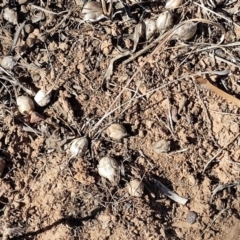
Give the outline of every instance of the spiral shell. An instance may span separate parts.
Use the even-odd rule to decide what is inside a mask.
[[[87,21],[88,20],[95,20],[103,14],[103,10],[102,9],[101,4],[95,1],[90,1],[92,2],[87,2],[83,7],[82,11],[83,17],[83,19]]]
[[[173,17],[172,13],[170,11],[166,11],[162,13],[158,16],[158,17],[156,21],[156,27],[158,31],[165,31],[171,28],[173,25],[174,24]]]
[[[114,184],[118,184],[120,180],[120,167],[118,163],[114,158],[108,157],[104,157],[99,161],[98,170],[99,175],[109,180],[110,182]]]
[[[184,41],[190,40],[195,34],[197,30],[197,23],[192,22],[188,22],[186,23],[185,23],[176,30],[174,34],[174,37]]]

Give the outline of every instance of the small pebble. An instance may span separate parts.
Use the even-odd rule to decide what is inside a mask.
[[[195,223],[195,222],[197,218],[197,213],[193,211],[189,211],[187,214],[186,221],[191,224]]]

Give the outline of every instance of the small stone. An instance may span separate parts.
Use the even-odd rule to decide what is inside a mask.
[[[189,211],[187,214],[186,221],[191,224],[195,223],[195,222],[197,218],[197,213],[193,211]]]
[[[153,148],[156,153],[166,153],[170,151],[170,141],[167,141],[163,139],[164,140],[161,140],[157,142],[154,144],[153,143]]]

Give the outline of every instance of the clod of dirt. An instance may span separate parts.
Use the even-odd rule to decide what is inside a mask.
[[[34,103],[32,99],[30,97],[26,96],[19,96],[16,100],[19,111],[22,115],[29,115],[34,109]]]
[[[75,139],[71,142],[70,151],[72,157],[79,156],[83,156],[87,150],[88,148],[89,143],[87,138],[86,137],[83,137]]]
[[[7,7],[7,8],[4,9],[3,18],[7,21],[15,25],[17,25],[18,24],[17,13],[14,9],[11,9]]]
[[[186,221],[191,224],[195,223],[195,222],[197,218],[197,213],[193,211],[189,211],[187,214]]]
[[[166,153],[170,151],[171,144],[170,141],[167,141],[163,139],[164,140],[161,140],[157,142],[154,145],[153,143],[153,148],[156,153]]]
[[[0,66],[1,65],[4,69],[8,70],[12,70],[13,68],[16,64],[16,59],[14,57],[10,56],[4,56],[1,60]]]
[[[177,8],[181,6],[183,2],[183,0],[168,0],[165,5],[165,8],[168,9],[173,9]]]
[[[89,20],[89,21],[93,20],[97,20],[103,13],[103,11],[101,5],[101,4],[95,1],[90,1],[92,2],[87,2],[84,6],[82,11],[83,17],[83,18],[85,21]]]
[[[5,167],[5,163],[6,164],[4,159],[1,157],[0,158],[0,177],[2,177]]]
[[[186,41],[191,39],[195,34],[197,30],[197,23],[192,22],[188,22],[184,24],[177,29],[174,34],[174,37],[179,38],[181,40]]]
[[[170,11],[166,11],[162,13],[158,16],[158,17],[156,21],[156,27],[158,31],[165,31],[171,28],[173,25],[174,24],[173,17],[172,13]]]
[[[107,132],[108,136],[114,140],[120,140],[127,136],[128,135],[126,130],[124,126],[120,124],[115,123],[111,125],[107,128]]]
[[[120,167],[118,163],[114,158],[108,157],[103,157],[99,162],[98,168],[98,172],[100,176],[105,178],[109,180],[112,183],[117,185],[120,180]]]
[[[51,93],[47,92],[44,90],[39,90],[35,96],[34,99],[37,104],[42,107],[47,105],[50,102],[51,98]]]
[[[144,191],[144,184],[142,183],[143,182],[137,179],[133,179],[135,180],[130,181],[128,184],[127,188],[130,195],[136,197],[141,197],[143,195]]]

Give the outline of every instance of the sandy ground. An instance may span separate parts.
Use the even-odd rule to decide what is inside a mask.
[[[239,44],[240,30],[239,1],[211,1],[203,7],[198,5],[202,1],[186,1],[178,8],[172,10],[175,25],[189,19],[200,18],[213,22],[197,21],[197,31],[190,40],[184,41],[178,38],[164,38],[143,54],[134,55],[158,39],[160,32],[155,32],[150,39],[144,38],[144,33],[137,38],[136,26],[144,19],[155,20],[164,9],[165,2],[150,2],[140,5],[133,2],[124,2],[132,14],[128,18],[122,9],[119,14],[96,23],[82,22],[81,1],[20,1],[0,1],[1,16],[0,55],[14,57],[14,67],[8,70],[2,66],[0,70],[0,204],[1,208],[0,225],[2,239],[70,240],[75,239],[125,239],[129,240],[140,239],[237,240],[240,235],[240,164],[239,107],[227,97],[220,96],[204,84],[199,84],[196,77],[201,76],[213,85],[238,99],[240,95],[239,78]],[[19,95],[33,97],[40,88],[52,93],[49,103],[42,107],[35,102],[35,116],[21,115],[16,100]],[[98,165],[100,158],[110,156],[116,159],[121,169],[120,180],[116,185],[98,175]],[[87,150],[82,156],[71,157],[70,147],[72,140],[86,135],[89,143]],[[111,139],[106,130],[113,123],[121,123],[126,130],[127,136],[120,140]],[[134,197],[129,194],[127,187],[131,179],[138,179],[145,185],[142,197]],[[158,188],[159,181],[176,194],[187,199],[187,204],[181,204],[171,199]],[[113,14],[117,11],[117,3],[114,3]],[[218,45],[224,34],[224,40]],[[144,14],[144,7],[149,10]],[[231,72],[222,74],[227,69]],[[221,32],[221,26],[226,33]]]

